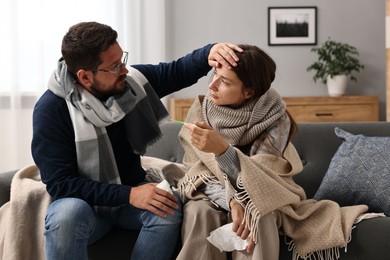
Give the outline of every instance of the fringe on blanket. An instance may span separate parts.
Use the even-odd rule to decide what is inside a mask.
[[[244,189],[241,177],[237,178],[237,187],[243,191],[240,192],[235,195],[235,199],[242,205],[245,207],[245,211],[244,216],[248,227],[251,233],[252,237],[256,238],[254,243],[257,243],[258,222],[261,217],[261,215],[251,200],[248,194]],[[347,242],[346,245],[322,250],[315,252],[310,253],[304,257],[299,255],[295,244],[293,240],[289,241],[288,242],[285,236],[285,242],[288,246],[288,250],[292,252],[292,260],[335,260],[339,259],[340,255],[340,249],[344,248],[345,252],[347,252],[347,244],[351,241],[352,237],[352,230],[356,227],[353,226]]]
[[[351,242],[352,238],[352,232],[356,227],[356,225],[353,225],[347,241],[345,245],[343,246],[336,247],[313,252],[305,256],[300,256],[297,251],[296,245],[295,245],[293,240],[289,241],[287,241],[287,236],[285,236],[285,242],[287,246],[288,244],[288,250],[293,252],[292,253],[292,260],[301,260],[299,259],[308,260],[336,260],[340,258],[340,249],[343,249],[345,253],[346,251],[347,253],[347,245]],[[386,216],[382,213],[366,213],[361,215],[355,220],[354,224],[356,224],[360,222],[365,219],[369,219],[377,217],[384,217]]]
[[[205,174],[194,176],[191,177],[187,175],[185,176],[183,181],[181,181],[181,184],[179,184],[176,190],[180,195],[183,201],[187,201],[186,200],[185,196],[193,191],[197,190],[197,188],[195,184],[195,182],[199,179],[205,184],[209,183],[213,183],[220,184],[220,183],[213,175],[205,173]]]
[[[242,191],[235,194],[234,199],[239,203],[245,208],[244,215],[246,226],[250,231],[249,237],[251,235],[254,239],[255,244],[257,243],[258,223],[261,217],[260,213],[254,204],[251,200],[248,193],[245,190],[242,181],[241,176],[239,176],[237,180],[237,187]]]
[[[344,249],[345,252],[347,252],[347,244],[351,241],[352,237],[352,230],[357,226],[353,226],[347,242],[344,246],[340,246],[326,249],[310,253],[305,256],[301,256],[299,255],[295,244],[293,240],[287,241],[287,236],[285,236],[284,242],[288,247],[288,251],[292,251],[292,260],[302,260],[300,259],[307,260],[336,260],[340,258],[340,249]]]
[[[340,251],[339,251],[341,247],[337,247],[321,250],[322,251],[313,252],[305,256],[300,256],[297,251],[297,249],[295,245],[293,240],[289,241],[286,240],[286,238],[285,238],[285,242],[288,246],[288,250],[293,252],[292,253],[292,260],[301,260],[299,259],[308,260],[335,260],[339,259],[340,255]]]

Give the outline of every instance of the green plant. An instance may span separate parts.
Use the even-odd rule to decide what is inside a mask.
[[[359,54],[356,48],[348,44],[337,42],[329,38],[329,39],[322,44],[322,46],[312,48],[311,51],[317,53],[319,59],[307,68],[307,71],[315,70],[315,73],[313,77],[314,82],[320,80],[325,84],[328,76],[345,75],[349,76],[351,80],[357,81],[356,78],[351,74],[354,72],[358,72],[362,69],[364,69],[364,65],[362,65],[357,57]]]

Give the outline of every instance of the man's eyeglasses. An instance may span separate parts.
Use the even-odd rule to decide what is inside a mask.
[[[115,74],[116,78],[117,77],[120,75],[122,68],[126,66],[127,64],[128,56],[128,52],[124,50],[121,63],[118,64],[113,70],[103,69],[97,69],[93,71],[100,72],[106,72]]]

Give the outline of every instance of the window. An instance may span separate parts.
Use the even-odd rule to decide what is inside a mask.
[[[0,82],[0,96],[11,96],[17,94],[31,95],[31,93],[42,93],[46,88],[47,82],[61,55],[60,51],[62,38],[70,26],[81,21],[96,21],[108,24],[118,31],[119,36],[118,41],[121,41],[120,37],[123,37],[122,28],[124,16],[124,9],[125,1],[85,0],[70,0],[64,1],[42,0],[1,0],[0,5],[1,14],[0,17],[0,35],[2,35],[0,43],[0,69],[1,73]]]

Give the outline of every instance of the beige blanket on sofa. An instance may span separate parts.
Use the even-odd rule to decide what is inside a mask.
[[[35,164],[24,168],[17,172],[13,178],[11,188],[11,194],[10,201],[3,205],[0,209],[0,259],[7,260],[45,260],[44,249],[44,222],[47,208],[50,202],[50,197],[46,191],[45,185],[41,181],[39,171]]]
[[[10,201],[0,207],[0,260],[45,260],[44,245],[45,240],[44,233],[44,222],[48,206],[50,202],[50,197],[46,190],[45,184],[42,183],[39,170],[35,165],[25,167],[17,172],[12,180]],[[155,158],[144,156],[142,160],[143,165],[152,181],[160,181],[166,178],[173,187],[178,179],[182,177],[183,171],[180,169],[181,165]]]
[[[350,240],[354,223],[358,216],[366,212],[368,208],[365,204],[346,207],[341,207],[335,202],[328,200],[316,201],[311,199],[307,199],[304,190],[294,182],[292,177],[302,171],[301,161],[294,146],[290,143],[285,150],[282,157],[266,154],[258,154],[251,156],[247,156],[237,149],[236,150],[241,169],[238,181],[243,190],[240,196],[246,202],[245,217],[252,233],[257,233],[257,221],[263,216],[272,212],[277,213],[281,221],[281,231],[293,240],[291,244],[293,251],[293,259],[334,259],[332,254],[338,251],[340,247],[345,247]],[[228,187],[228,182],[212,154],[203,152],[192,145],[190,131],[183,128],[179,135],[181,143],[185,151],[183,162],[188,168],[185,178],[179,181],[179,190],[189,199],[199,199],[199,194],[197,187],[216,177],[219,183]],[[186,122],[203,121],[201,104],[197,98],[188,113]]]

